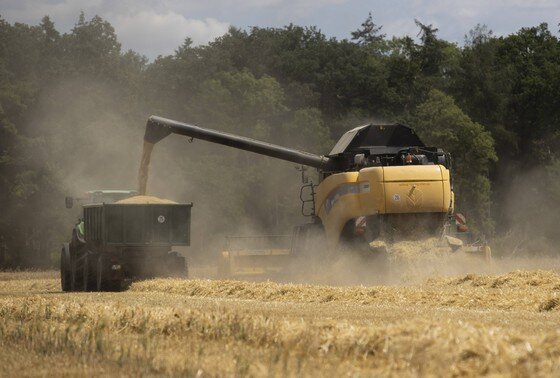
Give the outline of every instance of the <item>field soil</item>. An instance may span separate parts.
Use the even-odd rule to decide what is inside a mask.
[[[349,286],[330,286],[194,279],[190,280],[160,279],[133,283],[126,291],[118,293],[61,293],[57,272],[0,272],[0,376],[150,375],[211,376],[472,376],[484,375],[556,376],[560,374],[560,277],[556,271],[533,270],[515,270],[504,274],[467,274],[449,277],[435,277],[407,285]]]

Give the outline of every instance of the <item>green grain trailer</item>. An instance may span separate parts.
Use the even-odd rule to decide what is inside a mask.
[[[188,271],[185,258],[172,250],[172,246],[190,246],[190,225],[192,204],[132,204],[103,203],[83,205],[83,223],[78,224],[74,229],[71,241],[63,245],[61,253],[61,282],[63,291],[120,291],[124,280],[157,277],[187,277]]]

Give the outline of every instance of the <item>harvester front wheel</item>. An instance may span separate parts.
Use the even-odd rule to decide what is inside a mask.
[[[71,291],[71,283],[72,277],[70,261],[69,246],[68,242],[63,244],[61,251],[60,265],[61,281],[61,287],[64,292],[68,292]]]
[[[122,279],[114,277],[113,265],[111,261],[106,257],[99,255],[97,259],[96,279],[97,287],[97,291],[120,291],[122,284]]]

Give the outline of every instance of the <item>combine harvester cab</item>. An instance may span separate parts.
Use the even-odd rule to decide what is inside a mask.
[[[185,258],[172,250],[173,246],[190,246],[190,225],[192,204],[179,204],[168,201],[161,203],[157,201],[135,201],[134,197],[124,199],[137,193],[130,190],[128,195],[115,202],[109,195],[102,199],[113,203],[89,203],[82,206],[83,218],[73,231],[71,242],[63,245],[61,253],[61,282],[63,291],[121,291],[123,281],[129,279],[142,279],[154,277],[186,277],[188,273]],[[72,199],[67,197],[67,207],[71,207]],[[115,191],[107,191],[107,195]]]

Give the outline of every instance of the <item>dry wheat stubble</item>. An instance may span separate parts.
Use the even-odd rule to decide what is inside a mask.
[[[526,375],[548,375],[556,373],[560,362],[559,309],[555,302],[560,283],[560,275],[544,271],[516,271],[501,275],[467,275],[449,278],[433,278],[420,285],[404,286],[342,287],[200,280],[155,280],[136,283],[125,293],[59,293],[56,279],[42,273],[4,273],[0,278],[1,349],[17,348],[23,352],[1,363],[11,369],[24,367],[27,360],[54,365],[70,374],[79,366],[87,371],[121,374],[128,371],[143,374],[193,375],[202,372],[212,375],[320,375],[326,372],[344,374],[455,375],[503,374]],[[76,362],[65,367],[64,359]]]

